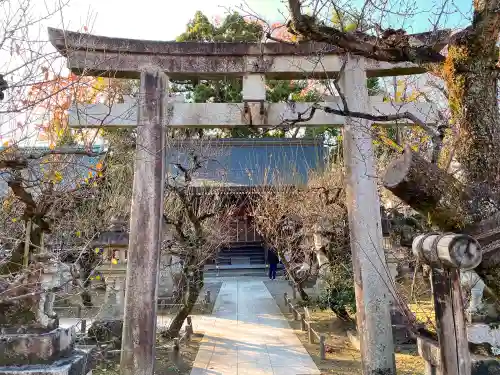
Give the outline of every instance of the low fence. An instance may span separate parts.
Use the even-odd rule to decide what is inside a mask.
[[[319,355],[322,360],[326,359],[326,353],[325,336],[319,333],[313,329],[307,309],[303,312],[299,311],[295,305],[290,301],[293,301],[289,298],[287,293],[284,293],[284,301],[289,310],[289,312],[293,314],[294,320],[300,321],[302,331],[307,332],[308,338],[309,343],[315,343],[316,339],[318,340],[319,344]],[[305,317],[307,313],[307,318]]]

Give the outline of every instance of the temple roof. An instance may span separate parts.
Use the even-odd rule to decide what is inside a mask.
[[[201,187],[226,187],[233,191],[242,190],[238,187],[251,187],[267,185],[301,185],[307,182],[309,172],[323,168],[325,161],[326,149],[321,138],[298,138],[294,139],[286,138],[230,139],[202,140],[178,141],[169,145],[169,149],[167,157],[167,173],[169,178],[173,180],[182,180],[183,172],[176,166],[189,167],[192,163],[192,157],[188,155],[193,152],[204,160],[202,168],[198,169],[193,177],[191,185]]]

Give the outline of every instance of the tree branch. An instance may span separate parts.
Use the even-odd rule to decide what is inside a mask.
[[[337,29],[320,23],[313,17],[301,13],[301,0],[288,0],[291,16],[291,25],[296,33],[298,32],[307,39],[332,44],[348,52],[381,61],[394,62],[411,62],[419,64],[444,62],[445,57],[438,52],[447,44],[451,31],[445,30],[435,32],[409,35],[402,30],[386,30],[382,38],[375,37],[358,31],[348,32],[343,32]]]

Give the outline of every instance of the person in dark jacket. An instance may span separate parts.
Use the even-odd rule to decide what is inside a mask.
[[[275,251],[271,249],[270,248],[268,252],[269,272],[269,279],[273,280],[276,278],[277,264],[279,263],[279,259]]]

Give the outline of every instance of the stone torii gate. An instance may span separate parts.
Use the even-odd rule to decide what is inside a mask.
[[[227,43],[165,42],[111,38],[65,31],[51,28],[49,34],[51,42],[68,60],[68,66],[75,74],[141,79],[139,105],[129,102],[112,106],[75,104],[70,113],[70,126],[75,127],[137,127],[137,145],[130,228],[121,369],[123,375],[152,375],[155,356],[156,304],[164,173],[166,127],[201,127],[276,126],[298,118],[298,114],[312,107],[313,103],[296,103],[293,107],[286,103],[266,103],[265,79],[326,79],[336,77],[341,71],[340,84],[350,111],[374,114],[394,114],[400,111],[410,112],[427,123],[436,123],[432,106],[426,103],[405,104],[403,108],[368,95],[366,77],[405,75],[423,73],[422,68],[406,64],[390,64],[353,56],[341,57],[336,49],[324,44],[304,43],[293,45],[274,43]],[[392,287],[383,249],[380,210],[369,121],[344,117],[317,111],[309,121],[297,122],[294,126],[315,126],[334,125],[343,126],[347,197],[357,308],[357,321],[360,337],[364,374],[396,374],[390,312]],[[243,78],[243,103],[177,103],[168,98],[168,79],[206,78],[214,79],[228,76]],[[335,108],[342,101],[338,97],[325,105]]]

